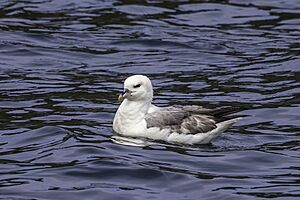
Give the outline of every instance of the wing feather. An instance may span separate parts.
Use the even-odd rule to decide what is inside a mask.
[[[205,109],[199,106],[187,106],[183,107],[170,107],[160,108],[153,112],[146,115],[147,128],[154,127],[158,127],[162,129],[164,128],[168,128],[175,132],[189,134],[204,133],[208,132],[216,128],[216,122],[214,116],[206,114],[211,110]]]
[[[153,112],[147,114],[145,118],[147,123],[147,128],[154,127],[158,127],[162,128],[166,126],[178,125],[182,123],[183,119],[184,119],[189,116],[189,113],[181,109],[174,107],[167,107],[163,108],[160,108],[157,110]]]

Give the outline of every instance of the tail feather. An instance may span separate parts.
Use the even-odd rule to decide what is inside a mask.
[[[242,119],[242,117],[238,117],[236,118],[231,119],[224,121],[223,121],[219,123],[217,123],[217,129],[220,129],[217,131],[223,132],[229,128],[231,126],[238,121]]]
[[[194,144],[207,144],[211,142],[212,140],[220,135],[225,131],[231,126],[235,123],[241,119],[243,118],[239,117],[237,118],[236,118],[225,121],[218,123],[217,124],[217,128],[205,134],[201,133],[198,134],[194,136],[194,140],[191,142]]]
[[[241,117],[243,117],[243,115],[238,115],[234,114],[237,113],[241,111],[241,109],[236,107],[225,107],[213,109],[207,109],[200,106],[184,106],[183,109],[184,110],[192,114],[200,114],[213,116],[214,120],[218,123]]]

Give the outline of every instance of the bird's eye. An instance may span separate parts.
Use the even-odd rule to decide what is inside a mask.
[[[133,86],[135,88],[139,88],[141,85],[142,84],[138,84]]]

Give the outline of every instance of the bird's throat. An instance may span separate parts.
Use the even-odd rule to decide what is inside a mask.
[[[144,119],[145,116],[148,111],[150,106],[151,106],[151,102],[137,101],[130,101],[126,99],[124,99],[118,110],[119,113],[127,117],[129,121],[132,117],[132,120],[136,121],[138,119]]]

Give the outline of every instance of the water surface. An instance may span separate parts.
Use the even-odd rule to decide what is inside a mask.
[[[43,199],[185,199],[296,199],[300,197],[299,161],[300,131],[300,43],[300,1],[259,0],[202,1],[185,0],[181,1],[155,1],[37,0],[1,0],[0,6],[0,198],[16,200]],[[158,144],[142,147],[125,146],[112,142],[112,119],[118,106],[117,95],[122,89],[122,81],[131,74],[145,74],[153,80],[155,95],[154,103],[160,106],[196,104],[210,108],[221,106],[233,106],[240,107],[245,118],[209,145],[189,147]]]

